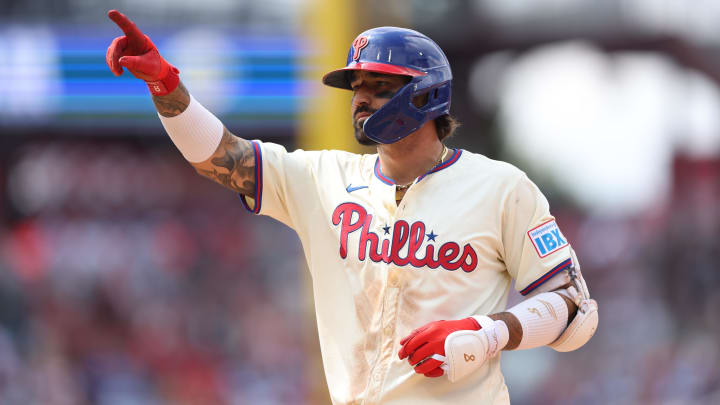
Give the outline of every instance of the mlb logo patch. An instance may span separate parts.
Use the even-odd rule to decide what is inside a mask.
[[[541,258],[549,255],[564,247],[568,246],[568,242],[557,226],[555,220],[550,220],[528,231],[528,235],[535,248],[536,251]]]

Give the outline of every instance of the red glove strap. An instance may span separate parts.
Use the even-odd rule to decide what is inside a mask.
[[[469,317],[464,319],[470,321],[471,324],[474,325],[474,328],[470,328],[470,330],[478,330],[482,329],[481,325],[478,322],[474,317]]]
[[[146,81],[150,92],[156,96],[162,96],[166,95],[170,93],[176,89],[179,83],[179,70],[173,66],[169,64],[169,69],[167,74],[161,79],[156,81]]]

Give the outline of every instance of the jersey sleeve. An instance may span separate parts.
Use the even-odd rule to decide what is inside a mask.
[[[515,280],[515,288],[523,295],[529,294],[557,274],[569,268],[572,264],[569,242],[560,230],[554,218],[550,213],[548,201],[537,187],[523,174],[508,194],[504,207],[502,236],[504,251],[504,258],[507,270]]]
[[[305,198],[310,200],[317,186],[312,171],[321,152],[298,150],[289,153],[283,146],[268,142],[252,141],[256,162],[255,178],[256,190],[256,197],[252,198],[241,194],[240,197],[246,209],[256,214],[267,215],[297,230],[298,224],[298,212],[304,206],[308,207],[311,202],[302,200]]]

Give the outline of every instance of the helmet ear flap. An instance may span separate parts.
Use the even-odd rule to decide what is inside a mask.
[[[431,94],[429,93],[431,92],[426,92],[421,94],[417,95],[412,98],[412,103],[416,108],[421,109],[427,105],[429,103]]]
[[[425,121],[426,114],[418,108],[414,106],[411,100],[414,96],[415,84],[411,82],[400,90],[394,97],[369,117],[363,124],[363,130],[368,138],[379,143],[386,144],[394,143],[420,128]]]
[[[441,96],[446,96],[444,91],[441,92],[442,89],[439,87],[434,87],[425,92],[417,95],[412,98],[412,105],[421,110],[425,111],[425,107],[429,105],[436,105],[437,103],[441,103],[444,101],[438,101]],[[447,96],[448,101],[450,96]]]
[[[448,114],[449,112],[451,97],[451,83],[447,82],[433,88],[427,93],[429,94],[427,103],[421,110],[427,115],[426,120],[430,120],[436,118],[441,115]]]
[[[426,122],[448,113],[450,106],[451,82],[444,83],[418,95],[416,91],[418,85],[424,78],[415,78],[405,86],[389,101],[369,117],[363,124],[363,130],[366,136],[376,142],[384,144],[394,143],[416,131]],[[416,97],[427,95],[427,100],[425,104],[419,107],[412,102]]]

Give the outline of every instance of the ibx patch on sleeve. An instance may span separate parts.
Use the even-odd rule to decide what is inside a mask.
[[[554,219],[552,219],[528,231],[528,235],[536,251],[541,259],[562,248],[568,246],[567,240],[560,231]]]

